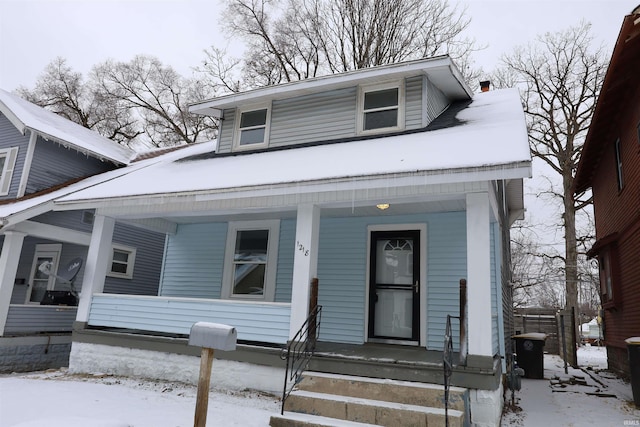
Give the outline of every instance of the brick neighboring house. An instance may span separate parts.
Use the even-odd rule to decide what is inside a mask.
[[[600,271],[600,289],[603,312],[604,334],[607,350],[609,368],[625,376],[630,375],[625,339],[640,335],[640,101],[640,7],[625,17],[613,53],[579,163],[574,184],[574,194],[581,194],[590,189],[593,194],[596,231],[596,242],[589,252],[589,256],[597,258]]]

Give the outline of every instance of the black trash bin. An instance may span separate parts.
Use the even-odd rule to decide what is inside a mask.
[[[532,379],[544,379],[544,357],[543,350],[546,338],[546,334],[542,333],[527,333],[518,335],[512,337],[516,343],[516,348],[517,362],[518,366],[524,370],[524,377]]]
[[[633,337],[624,341],[627,343],[630,372],[632,390],[635,406],[640,409],[640,337]]]

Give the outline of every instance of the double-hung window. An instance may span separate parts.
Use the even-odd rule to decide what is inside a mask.
[[[8,195],[11,182],[18,152],[18,147],[13,147],[6,149],[0,149],[0,196]]]
[[[278,239],[279,235],[279,221],[275,220],[264,221],[231,222],[228,229],[227,242],[225,254],[225,264],[223,276],[223,298],[251,299],[273,301],[275,297],[275,285]]]
[[[236,121],[237,123],[234,142],[234,148],[237,150],[251,149],[265,147],[268,143],[270,114],[270,109],[266,106],[255,108],[238,110]]]
[[[358,133],[372,133],[399,130],[404,129],[404,85],[399,81],[390,83],[372,86],[363,86],[359,88],[358,110]]]
[[[106,276],[121,278],[132,279],[133,277],[133,272],[136,254],[136,249],[128,246],[114,244],[112,250],[111,258],[109,261],[109,269]]]

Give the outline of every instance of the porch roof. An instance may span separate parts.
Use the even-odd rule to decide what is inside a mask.
[[[147,167],[161,161],[170,161],[186,155],[193,155],[211,150],[216,146],[211,142],[192,145],[176,152],[165,153],[161,156],[138,161],[129,167],[117,169],[80,180],[72,181],[65,185],[19,199],[0,203],[0,230],[4,231],[16,224],[52,210],[54,200],[65,195],[78,191],[115,178],[141,168]]]
[[[517,90],[507,89],[477,94],[469,105],[456,114],[454,125],[436,129],[364,140],[275,151],[268,151],[228,156],[213,156],[160,162],[58,199],[56,203],[58,209],[75,209],[90,205],[99,208],[121,207],[130,203],[135,206],[183,201],[190,201],[210,195],[233,198],[240,192],[269,190],[288,195],[298,192],[305,186],[340,189],[355,182],[376,181],[376,186],[395,185],[398,179],[411,178],[411,185],[481,181],[497,179],[522,179],[531,175],[531,160],[524,115]],[[192,208],[184,205],[185,211]]]

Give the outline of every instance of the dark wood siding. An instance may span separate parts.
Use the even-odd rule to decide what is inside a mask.
[[[616,307],[605,311],[604,316],[604,333],[610,356],[626,351],[625,339],[634,336],[640,336],[640,142],[638,138],[638,125],[640,121],[640,105],[637,101],[640,96],[640,79],[636,78],[635,89],[630,90],[620,107],[614,123],[610,123],[605,147],[601,155],[593,183],[594,206],[597,240],[617,232],[617,237],[619,275],[613,291],[618,293]],[[620,137],[624,182],[624,187],[619,192],[616,173],[615,150],[616,139]],[[621,357],[609,357],[610,368],[622,373],[628,372],[628,365]]]

